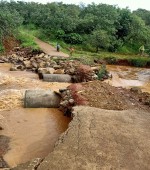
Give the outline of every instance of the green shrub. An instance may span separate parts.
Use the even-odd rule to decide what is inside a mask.
[[[129,59],[127,60],[131,63],[130,64],[136,67],[145,67],[146,66],[148,61],[144,58],[131,58],[133,59]]]
[[[108,78],[108,72],[106,68],[106,65],[102,65],[99,71],[98,72],[97,77],[98,75],[98,80],[103,80],[104,78]]]
[[[56,38],[58,39],[62,39],[64,37],[65,33],[63,30],[58,30],[56,33]]]
[[[72,33],[70,34],[65,34],[63,37],[63,38],[66,43],[73,44],[81,44],[83,41],[82,37],[78,34],[76,33]]]

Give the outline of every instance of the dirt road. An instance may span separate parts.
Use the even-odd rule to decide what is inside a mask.
[[[55,48],[49,44],[42,41],[36,38],[35,39],[35,40],[38,45],[41,49],[41,51],[42,49],[44,53],[45,51],[45,53],[50,55],[53,56],[68,57],[69,57],[69,55],[62,52],[61,51],[59,52],[56,51],[56,48]]]

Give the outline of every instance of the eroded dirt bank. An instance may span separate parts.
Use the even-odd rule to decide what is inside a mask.
[[[105,110],[96,108],[79,106],[74,108],[74,117],[68,129],[60,138],[56,145],[54,151],[47,156],[42,163],[38,166],[37,170],[55,170],[60,169],[73,170],[84,169],[89,170],[93,169],[98,170],[114,169],[118,170],[125,169],[133,169],[131,170],[143,169],[148,170],[150,167],[149,163],[150,161],[150,152],[149,154],[150,147],[149,143],[150,139],[150,135],[149,131],[150,125],[150,113],[140,110],[131,110],[119,111]],[[34,161],[26,164],[13,169],[15,170],[34,169]]]

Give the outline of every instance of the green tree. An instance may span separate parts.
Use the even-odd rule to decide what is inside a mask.
[[[103,30],[95,30],[94,32],[93,30],[92,36],[91,34],[89,41],[90,39],[91,44],[96,48],[96,52],[100,51],[99,50],[99,48],[104,49],[108,49],[110,45],[110,38],[107,31]]]
[[[7,36],[12,35],[17,28],[22,22],[22,16],[21,18],[19,14],[16,10],[12,9],[7,8],[9,7],[0,6],[0,40],[2,41],[3,38]]]
[[[140,9],[136,9],[138,10],[133,11],[133,14],[135,14],[140,17],[143,19],[141,20],[144,20],[146,25],[150,26],[150,11],[147,11],[149,10],[138,8]]]

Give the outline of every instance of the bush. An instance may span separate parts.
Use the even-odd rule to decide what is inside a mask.
[[[144,58],[133,58],[135,59],[131,59],[127,60],[131,63],[130,64],[136,67],[145,67],[146,66],[148,61]]]
[[[106,68],[106,65],[102,65],[99,71],[98,72],[97,77],[98,75],[98,80],[102,80],[108,78],[109,76],[108,77],[108,72]]]
[[[58,39],[62,39],[64,37],[65,33],[63,30],[58,30],[56,33],[56,38]]]
[[[74,33],[70,33],[72,34],[67,34],[63,36],[63,38],[66,43],[73,44],[81,44],[83,41],[82,37],[78,34]]]

